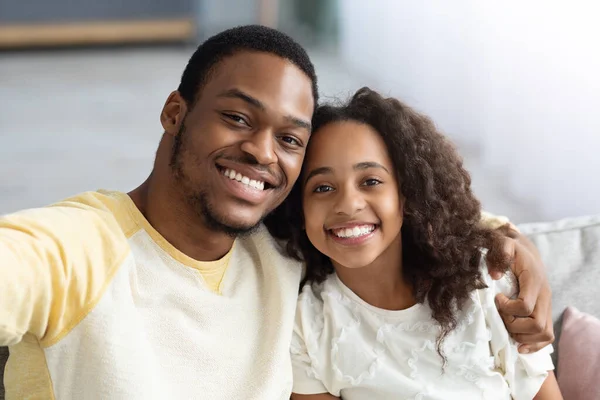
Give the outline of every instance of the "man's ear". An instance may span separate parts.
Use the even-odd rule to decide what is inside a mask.
[[[186,101],[183,99],[178,91],[172,91],[166,101],[160,115],[160,120],[165,133],[175,137],[180,130],[183,121],[188,110]]]

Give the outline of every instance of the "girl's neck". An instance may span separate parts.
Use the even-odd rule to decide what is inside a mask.
[[[402,251],[401,234],[376,260],[369,265],[361,268],[346,268],[332,260],[336,272],[340,280],[350,289],[363,300],[374,307],[389,310],[400,310],[408,308],[416,304],[416,302],[411,285],[406,282],[403,276],[402,265]]]

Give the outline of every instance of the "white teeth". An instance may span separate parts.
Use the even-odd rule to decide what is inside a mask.
[[[333,230],[333,233],[337,236],[341,238],[353,238],[362,236],[366,235],[370,233],[375,229],[375,225],[364,225],[360,226],[356,226],[352,228],[344,228]]]
[[[264,190],[264,183],[265,182],[251,179],[234,170],[230,169],[225,169],[223,174],[230,179],[234,180],[258,190]]]

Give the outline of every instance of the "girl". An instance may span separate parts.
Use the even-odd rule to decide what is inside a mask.
[[[302,175],[285,206],[295,222],[289,250],[306,261],[306,275],[299,299],[291,351],[294,373],[293,400],[342,399],[346,400],[411,399],[562,399],[554,377],[550,346],[532,354],[519,354],[516,343],[509,336],[494,303],[494,296],[501,291],[510,297],[516,287],[508,277],[494,282],[480,264],[486,248],[492,254],[501,241],[497,227],[481,227],[481,208],[470,187],[470,178],[454,148],[435,128],[431,121],[395,99],[385,98],[364,87],[345,106],[320,106],[313,119],[314,130],[308,147]]]

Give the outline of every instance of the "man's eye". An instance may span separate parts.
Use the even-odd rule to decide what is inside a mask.
[[[282,136],[280,139],[287,144],[289,144],[295,146],[301,147],[301,143],[295,138],[291,136]]]
[[[330,186],[326,185],[321,185],[317,187],[314,190],[315,193],[322,193],[331,191],[334,189]]]
[[[247,125],[249,125],[246,120],[242,117],[238,115],[234,114],[224,114],[225,117],[233,121],[238,124]]]

